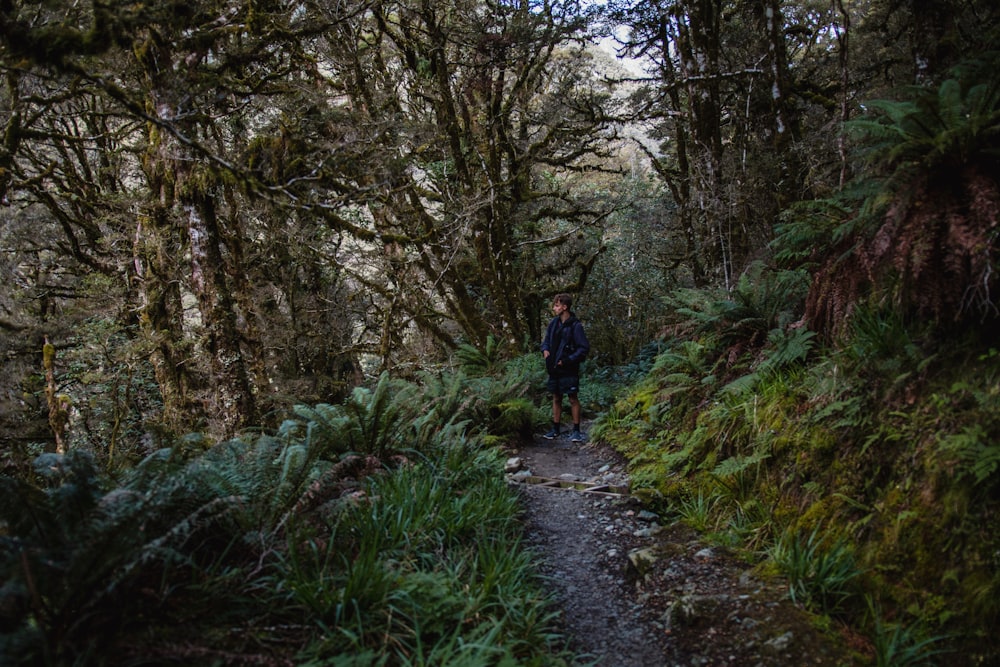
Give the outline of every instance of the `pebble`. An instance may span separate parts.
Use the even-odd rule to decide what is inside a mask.
[[[693,555],[696,560],[711,560],[715,558],[715,553],[712,548],[707,547],[700,550]]]

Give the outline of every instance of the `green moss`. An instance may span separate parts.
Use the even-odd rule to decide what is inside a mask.
[[[56,351],[54,345],[47,342],[43,346],[43,368],[48,371],[53,369],[55,360]]]
[[[483,440],[484,448],[489,449],[505,450],[513,444],[511,438],[508,436],[494,435],[490,434],[483,436]]]

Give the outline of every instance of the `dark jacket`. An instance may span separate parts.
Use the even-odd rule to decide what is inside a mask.
[[[586,357],[590,349],[590,344],[585,334],[583,325],[571,311],[569,318],[563,323],[559,317],[554,317],[548,325],[544,339],[541,346],[542,351],[548,350],[550,354],[546,360],[546,367],[549,374],[559,376],[578,376],[580,364]]]

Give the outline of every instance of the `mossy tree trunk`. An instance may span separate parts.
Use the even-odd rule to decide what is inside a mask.
[[[227,437],[258,421],[255,380],[251,370],[263,367],[254,357],[261,346],[252,344],[244,308],[252,299],[237,292],[248,285],[241,259],[238,199],[230,184],[220,177],[218,163],[233,149],[224,142],[215,148],[214,158],[201,150],[213,136],[214,119],[229,116],[233,111],[215,97],[229,85],[210,69],[193,66],[206,60],[211,42],[184,49],[180,33],[184,26],[168,24],[150,31],[146,39],[137,41],[135,50],[142,72],[150,117],[145,165],[152,207],[158,214],[150,217],[153,227],[139,230],[140,245],[144,236],[168,241],[157,255],[158,280],[146,282],[148,333],[157,343],[157,377],[164,395],[165,413],[172,425],[174,414],[186,414],[189,429],[203,427]],[[163,297],[153,298],[159,289],[173,296],[171,301],[182,308],[179,314],[165,308]],[[183,310],[185,296],[197,303],[197,317]],[[227,207],[228,217],[220,217],[219,206]],[[202,357],[200,362],[190,363],[191,357]],[[187,356],[174,358],[178,350]],[[222,222],[234,225],[227,230]]]
[[[241,346],[240,307],[234,295],[234,284],[243,271],[232,254],[222,252],[225,247],[213,198],[200,189],[200,184],[188,183],[180,204],[186,221],[191,260],[191,289],[198,302],[202,326],[205,332],[204,346],[209,356],[209,381],[213,391],[211,411],[227,436],[236,435],[244,426],[257,424],[258,417],[255,396],[256,392],[251,379],[247,357],[254,348]]]
[[[794,144],[798,137],[798,120],[788,68],[789,41],[795,44],[800,33],[789,33],[781,4],[767,0],[666,0],[626,3],[616,16],[633,29],[627,49],[652,59],[647,86],[635,96],[637,113],[654,124],[653,136],[663,140],[658,154],[648,151],[657,172],[668,187],[676,205],[663,245],[670,247],[684,246],[687,256],[673,261],[682,282],[700,286],[715,285],[732,288],[750,260],[764,252],[781,207],[802,194],[802,174]]]

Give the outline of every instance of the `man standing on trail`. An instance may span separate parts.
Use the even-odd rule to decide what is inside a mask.
[[[577,442],[583,441],[583,436],[580,430],[581,414],[581,407],[578,396],[580,363],[587,357],[590,347],[582,324],[571,310],[572,298],[569,294],[561,293],[555,296],[552,307],[555,316],[548,325],[541,349],[546,365],[548,376],[547,387],[553,398],[552,405],[552,429],[542,437],[550,440],[560,436],[563,394],[569,395],[573,427],[570,440]]]

